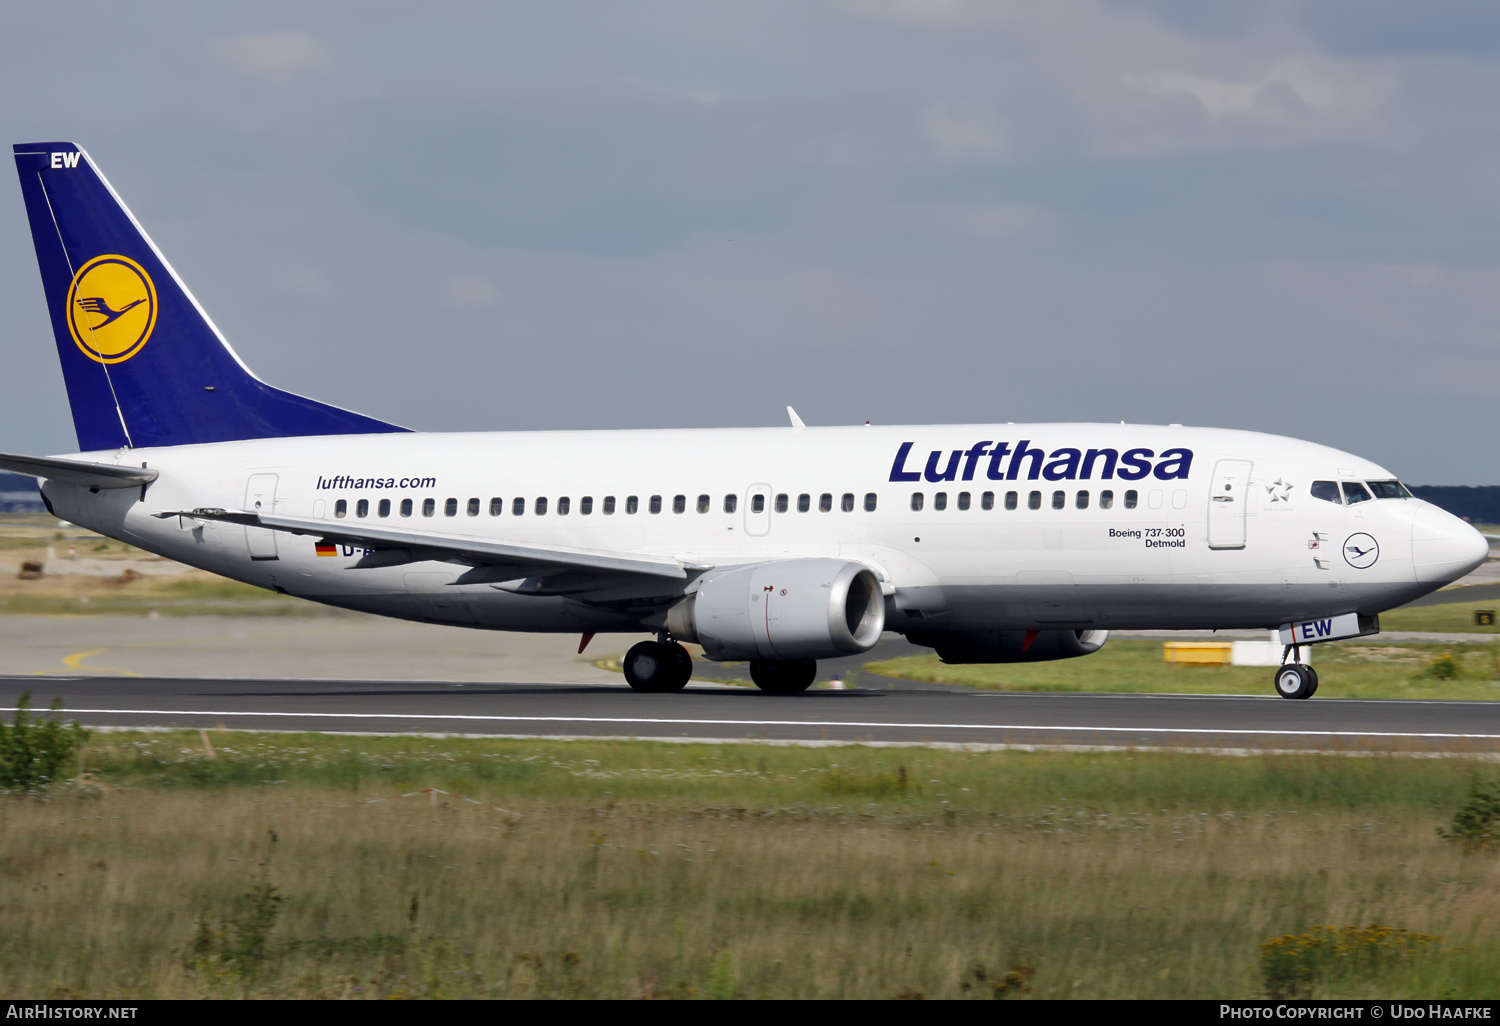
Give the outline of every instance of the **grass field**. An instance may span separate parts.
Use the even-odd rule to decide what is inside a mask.
[[[1481,609],[1492,610],[1500,609],[1500,600],[1491,599],[1471,602],[1458,602],[1393,610],[1380,614],[1381,629],[1388,631],[1409,631],[1500,634],[1500,628],[1494,625],[1480,626],[1475,624],[1474,612]]]
[[[212,734],[214,758],[194,734],[112,734],[94,738],[83,757],[86,784],[43,797],[0,797],[0,996],[631,997],[1256,997],[1265,994],[1261,942],[1318,927],[1384,927],[1441,936],[1410,957],[1368,944],[1370,957],[1330,963],[1308,976],[1306,993],[1322,997],[1495,996],[1500,993],[1500,857],[1463,851],[1438,838],[1477,772],[1494,778],[1495,768],[1458,760],[1314,757],[1230,758],[1180,754],[965,752],[906,749]],[[368,801],[433,787],[455,793]]]
[[[992,690],[1207,694],[1269,694],[1272,668],[1167,664],[1163,658],[1163,644],[1160,640],[1111,639],[1099,652],[1084,658],[1035,664],[945,665],[934,655],[913,656],[865,665],[866,672],[914,680],[963,685]],[[1383,643],[1377,638],[1317,645],[1312,658],[1320,678],[1318,698],[1340,697],[1387,698],[1500,699],[1500,645],[1465,643]],[[1458,675],[1450,680],[1431,675],[1432,661],[1444,655],[1453,655]]]
[[[134,547],[73,526],[59,528],[56,518],[33,515],[0,514],[0,562],[17,566],[24,561],[39,561],[45,565],[45,577],[24,581],[13,573],[0,574],[0,614],[57,615],[146,615],[153,611],[162,616],[231,615],[238,616],[344,616],[346,612],[239,583],[198,569],[163,575],[141,572],[144,567],[171,562]]]

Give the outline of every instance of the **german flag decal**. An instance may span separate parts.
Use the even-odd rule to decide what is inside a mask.
[[[337,555],[338,551],[336,545],[324,542],[316,542],[315,547],[316,555],[320,557],[332,557]]]

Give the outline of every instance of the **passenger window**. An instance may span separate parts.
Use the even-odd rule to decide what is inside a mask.
[[[723,502],[723,511],[727,514],[734,514],[737,510],[737,495],[733,494],[725,494]],[[764,505],[764,497],[761,495],[761,508],[763,511]]]
[[[1342,488],[1345,504],[1353,505],[1371,499],[1369,492],[1358,482],[1342,482]]]
[[[1153,489],[1148,493],[1147,504],[1150,509],[1158,509],[1162,507],[1164,495],[1163,491],[1159,489]]]
[[[565,496],[559,498],[557,503],[556,512],[557,516],[566,516],[570,511],[571,504],[570,497]]]
[[[1028,496],[1028,508],[1032,510],[1037,510],[1041,509],[1042,495],[1041,491],[1031,491]]]
[[[946,509],[948,496],[946,492],[941,491],[934,494],[934,510],[941,511]]]
[[[913,492],[911,498],[911,509],[914,511],[922,511],[924,504],[924,493],[920,492]]]
[[[765,508],[765,496],[760,494],[754,494],[751,500],[751,512],[757,514],[763,513]]]
[[[1066,495],[1064,491],[1058,490],[1053,492],[1051,500],[1051,505],[1054,510],[1059,510],[1064,508],[1066,503]]]
[[[408,498],[401,501],[400,508],[400,516],[404,517],[408,517],[412,516],[413,510],[413,500]]]
[[[639,505],[637,496],[632,495],[627,497],[626,502],[626,509],[625,511],[627,515],[635,515],[638,511]]]
[[[489,515],[493,517],[502,515],[504,507],[504,500],[498,497],[494,497],[490,499],[489,508]]]
[[[877,507],[877,494],[872,492],[865,495],[864,500],[864,508],[866,512],[874,512]]]
[[[686,506],[686,500],[685,495],[680,494],[673,497],[672,509],[674,514],[680,514],[685,512]]]
[[[697,512],[701,514],[705,514],[709,512],[711,504],[710,495],[703,494],[698,497],[697,504]]]
[[[841,510],[844,512],[852,512],[855,507],[855,497],[853,493],[843,493],[841,500]]]
[[[448,517],[452,517],[457,515],[458,507],[458,500],[451,497],[445,500],[444,507],[444,515]]]
[[[819,501],[819,511],[824,513],[831,512],[833,503],[831,493],[821,493]]]
[[[1114,494],[1112,490],[1105,490],[1101,492],[1099,500],[1099,507],[1102,509],[1109,509],[1113,508]]]
[[[1137,507],[1138,501],[1138,492],[1135,490],[1127,490],[1124,494],[1124,508],[1129,509],[1133,509]]]
[[[971,502],[971,497],[969,492],[960,492],[957,497],[957,508],[960,510],[969,510]]]
[[[988,491],[982,494],[981,499],[981,508],[986,511],[993,510],[995,506],[995,493]]]
[[[1187,506],[1188,494],[1185,489],[1175,489],[1172,495],[1172,507],[1175,509],[1183,509]]]
[[[1311,482],[1310,495],[1314,498],[1336,504],[1341,504],[1341,500],[1338,486],[1336,482],[1324,480]]]
[[[481,503],[477,497],[472,497],[468,500],[467,507],[467,515],[471,517],[475,517],[479,516]]]
[[[649,510],[652,515],[657,515],[661,513],[662,509],[662,497],[659,495],[652,495],[649,501]]]
[[[535,515],[541,516],[546,515],[548,506],[548,499],[545,497],[538,497],[534,503],[534,509]]]
[[[776,496],[774,508],[776,513],[784,513],[788,511],[788,495],[785,493],[781,493]]]
[[[356,505],[356,517],[361,518],[367,517],[369,513],[369,501],[366,499],[360,499]]]
[[[391,510],[391,501],[388,499],[381,499],[378,505],[378,516],[382,518],[389,517]]]
[[[424,500],[422,507],[422,515],[425,517],[431,517],[435,515],[436,509],[436,503],[434,498],[428,498]]]
[[[347,500],[343,499],[336,500],[334,511],[334,516],[341,519],[347,517]]]
[[[580,499],[579,512],[581,516],[586,516],[592,514],[593,502],[593,496],[585,496]]]
[[[1005,510],[1016,510],[1018,507],[1018,493],[1015,491],[1007,491],[1005,498]]]
[[[610,495],[603,498],[602,511],[604,515],[614,515],[616,504],[616,500],[614,496]]]
[[[524,515],[526,506],[526,500],[522,497],[517,497],[513,499],[512,508],[512,513],[515,517]]]
[[[1090,493],[1085,490],[1080,490],[1076,493],[1075,500],[1075,508],[1081,510],[1088,509],[1090,504]]]
[[[802,493],[798,495],[797,508],[798,512],[805,513],[810,510],[810,495],[807,493]]]

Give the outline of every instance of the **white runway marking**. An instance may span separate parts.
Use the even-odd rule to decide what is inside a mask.
[[[1094,732],[1115,733],[1329,737],[1344,736],[1402,738],[1470,739],[1498,740],[1500,734],[1311,730],[1286,730],[1243,728],[1198,728],[992,724],[913,723],[860,721],[745,720],[626,717],[472,715],[447,714],[290,712],[199,710],[161,710],[64,708],[58,711],[76,714],[101,714],[170,716],[254,717],[397,720],[437,720],[536,723],[646,724],[725,727],[799,727],[1013,731]]]

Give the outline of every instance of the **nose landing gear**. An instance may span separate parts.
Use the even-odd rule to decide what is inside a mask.
[[[1274,678],[1275,686],[1278,696],[1289,699],[1308,699],[1314,695],[1318,687],[1318,676],[1312,666],[1300,662],[1300,651],[1298,646],[1288,644],[1287,649],[1294,657],[1294,662],[1285,663],[1277,668]]]

